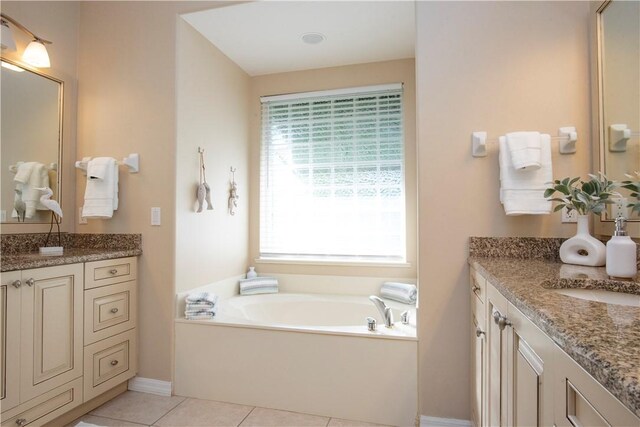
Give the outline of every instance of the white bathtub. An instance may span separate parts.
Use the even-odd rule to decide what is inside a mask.
[[[223,401],[401,426],[413,425],[417,412],[417,351],[415,307],[390,301],[396,323],[391,330],[385,327],[376,308],[367,296],[280,293],[276,294],[231,297],[222,299],[215,320],[188,321],[183,318],[176,319],[175,393],[179,395]],[[378,320],[377,332],[368,332],[365,319],[370,316]],[[410,310],[410,325],[399,324],[400,312]]]

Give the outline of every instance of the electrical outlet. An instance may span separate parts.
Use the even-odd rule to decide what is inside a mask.
[[[82,225],[87,224],[87,218],[83,217],[83,207],[79,207],[78,216],[78,223]]]
[[[151,210],[151,225],[154,226],[160,226],[161,224],[161,208],[159,207],[152,207]]]
[[[611,199],[615,202],[610,205],[610,218],[615,219],[621,217],[627,219],[629,218],[629,208],[627,207],[628,203],[628,199],[623,197],[619,197],[621,198],[617,198]]]
[[[566,207],[561,210],[562,216],[562,223],[577,223],[577,210],[573,210],[569,211]]]

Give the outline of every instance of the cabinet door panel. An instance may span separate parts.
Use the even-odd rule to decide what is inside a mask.
[[[518,345],[519,349],[514,360],[514,377],[513,381],[514,393],[514,403],[513,407],[514,415],[514,425],[519,426],[541,426],[539,418],[540,397],[539,383],[541,379],[542,370],[542,366],[541,362],[537,356],[524,342],[520,341]]]
[[[487,286],[486,319],[487,328],[486,332],[487,336],[487,355],[488,359],[486,372],[487,380],[487,414],[486,421],[489,426],[499,426],[506,425],[508,415],[507,408],[507,340],[505,334],[494,320],[494,313],[506,316],[508,304],[505,298],[492,286]]]
[[[485,411],[484,386],[486,380],[485,373],[485,360],[486,356],[484,326],[472,314],[471,333],[472,365],[472,374],[471,378],[472,384],[472,413],[474,424],[479,426],[484,424]]]
[[[69,265],[65,266],[36,269],[23,271],[22,277],[25,284],[22,291],[22,352],[21,401],[25,401],[82,375],[82,326],[83,316],[82,307],[83,303],[82,292],[82,265]],[[31,280],[32,285],[27,284]]]
[[[0,406],[4,412],[16,406],[19,402],[20,330],[20,287],[16,287],[21,276],[19,271],[3,273],[0,276]]]

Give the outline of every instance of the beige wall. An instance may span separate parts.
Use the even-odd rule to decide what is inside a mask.
[[[277,273],[341,275],[354,276],[371,276],[405,278],[415,278],[417,265],[416,198],[416,177],[415,110],[415,63],[413,59],[399,60],[267,75],[254,77],[251,82],[251,146],[250,241],[249,261],[256,264],[256,270],[262,274]],[[292,264],[267,264],[254,262],[259,255],[259,175],[260,163],[261,113],[260,96],[288,93],[334,89],[397,82],[404,82],[405,146],[406,170],[407,252],[407,261],[410,267],[367,267],[319,266]]]
[[[496,147],[490,147],[488,158],[471,158],[470,136],[473,130],[486,130],[491,137],[515,130],[539,130],[555,134],[560,126],[575,125],[579,133],[578,152],[574,155],[553,157],[555,177],[583,175],[590,169],[588,2],[418,2],[417,7],[417,66],[419,193],[420,312],[419,357],[421,413],[430,416],[469,419],[469,301],[467,257],[469,236],[569,236],[575,232],[575,225],[561,225],[559,215],[506,217],[498,199],[498,172]],[[553,152],[557,154],[557,145],[553,142]]]
[[[53,44],[47,46],[51,64],[50,68],[38,70],[43,73],[64,81],[63,166],[60,170],[62,181],[62,198],[61,203],[64,213],[62,224],[62,231],[73,231],[75,222],[75,170],[73,166],[76,153],[77,76],[78,34],[80,2],[49,1],[35,2],[13,1],[1,1],[1,11],[15,19],[37,35],[53,42]],[[21,56],[31,39],[28,35],[11,27],[18,48],[12,52],[2,51],[2,56],[22,64]],[[1,224],[0,233],[48,232],[49,224],[45,224]],[[12,180],[14,176],[3,168],[0,174],[0,180]],[[7,215],[12,215],[8,210]]]
[[[249,76],[214,46],[188,23],[179,18],[177,37],[177,87],[176,218],[176,293],[241,274],[246,269],[248,252],[249,136]],[[199,181],[199,165],[198,146],[205,149],[206,178],[211,190],[214,209],[196,213],[195,191]],[[240,198],[235,215],[230,215],[227,209],[231,175],[230,166],[236,168],[235,177]]]
[[[176,201],[176,62],[177,58],[176,45],[178,14],[219,6],[217,2],[82,2],[81,8],[80,42],[78,140],[77,156],[110,156],[121,158],[132,152],[140,153],[140,174],[129,174],[121,167],[120,180],[120,207],[111,220],[90,220],[88,225],[77,227],[78,232],[96,233],[103,232],[142,233],[144,253],[138,263],[139,287],[139,376],[169,381],[172,374],[172,358]],[[150,226],[150,207],[162,207],[162,226]],[[77,205],[81,207],[86,182],[83,176],[77,173]]]

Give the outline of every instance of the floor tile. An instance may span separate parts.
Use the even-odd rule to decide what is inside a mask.
[[[270,427],[268,426],[281,427],[324,426],[328,424],[330,418],[299,413],[277,410],[262,408],[255,408],[241,424],[242,427]]]
[[[90,415],[84,415],[66,426],[66,427],[70,427],[75,426],[81,421],[85,423],[92,424],[99,426],[108,427],[137,427],[144,426],[144,424],[140,424],[114,419],[96,416]]]
[[[378,424],[376,424],[359,421],[350,420],[342,419],[332,418],[329,422],[328,427],[388,427]]]
[[[145,393],[128,391],[90,412],[90,414],[115,419],[148,425],[152,424],[161,418],[185,399],[184,397],[174,396],[161,396]]]
[[[254,407],[250,406],[188,398],[155,423],[156,426],[171,427],[193,427],[200,426],[215,427],[238,426],[251,411]]]

